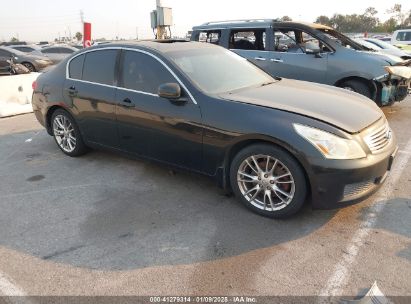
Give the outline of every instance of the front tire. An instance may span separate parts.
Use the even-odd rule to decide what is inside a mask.
[[[249,209],[261,215],[272,218],[283,218],[291,216],[300,210],[304,203],[307,192],[307,182],[303,171],[297,161],[287,152],[277,146],[265,144],[257,144],[249,146],[237,153],[231,164],[230,171],[230,180],[232,189],[237,198]]]
[[[365,83],[361,81],[357,80],[348,80],[341,84],[340,87],[345,89],[351,91],[358,93],[372,99],[372,93],[368,85]]]
[[[88,150],[82,139],[80,131],[75,121],[72,117],[67,111],[61,109],[57,109],[52,115],[51,123],[52,131],[53,136],[57,144],[62,151],[67,155],[72,157],[79,156],[85,154]]]

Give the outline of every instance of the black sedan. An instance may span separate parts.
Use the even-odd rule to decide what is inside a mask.
[[[34,84],[33,108],[37,118],[66,155],[80,156],[92,148],[102,148],[120,151],[212,176],[227,190],[232,190],[242,203],[257,213],[274,218],[285,217],[297,212],[309,198],[314,208],[331,208],[345,206],[372,193],[383,183],[391,166],[397,147],[394,136],[382,111],[369,99],[358,94],[329,86],[272,77],[241,57],[221,47],[193,42],[171,41],[145,41],[132,44],[112,44],[88,48],[63,61],[54,69],[40,76]]]

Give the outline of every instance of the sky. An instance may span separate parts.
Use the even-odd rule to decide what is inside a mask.
[[[82,31],[80,11],[84,13],[84,20],[92,23],[92,38],[99,38],[114,39],[118,37],[126,39],[135,39],[137,35],[141,39],[154,38],[153,33],[150,27],[150,13],[156,6],[156,0],[117,0],[113,1],[101,0],[35,0],[17,0],[7,1],[3,0],[1,4],[2,15],[0,19],[0,40],[10,40],[13,36],[22,41],[49,41],[60,36],[74,35],[77,31]],[[384,21],[390,17],[385,11],[390,8],[396,3],[402,4],[403,8],[407,10],[411,9],[411,1],[395,0],[347,0],[341,1],[325,0],[295,1],[254,0],[250,1],[230,0],[163,0],[163,6],[173,7],[173,33],[182,36],[193,26],[209,21],[244,19],[278,18],[288,14],[293,20],[312,22],[320,15],[330,16],[336,13],[344,14],[363,13],[367,7],[373,6],[377,9],[379,18]]]

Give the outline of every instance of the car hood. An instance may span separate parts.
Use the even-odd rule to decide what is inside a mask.
[[[228,100],[246,103],[290,112],[313,118],[327,123],[352,134],[359,132],[378,120],[383,116],[383,113],[373,101],[359,94],[342,89],[324,85],[301,81],[287,79],[283,79],[270,85],[243,89],[231,92],[220,94],[220,97]]]
[[[366,57],[376,60],[378,60],[381,64],[383,66],[388,64],[391,65],[395,65],[403,61],[403,59],[398,56],[392,55],[385,53],[379,52],[361,51],[357,51],[353,50],[353,51],[358,52],[362,54]]]

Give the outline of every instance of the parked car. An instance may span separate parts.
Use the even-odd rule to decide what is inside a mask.
[[[393,34],[391,40],[391,44],[394,45],[400,44],[405,45],[411,45],[411,29],[403,29],[399,30],[396,30]]]
[[[365,47],[378,52],[388,55],[396,56],[401,58],[402,59],[406,60],[411,59],[411,54],[409,54],[398,48],[386,42],[382,41],[378,39],[368,38],[365,38],[361,39],[354,39],[355,41]]]
[[[401,101],[407,96],[411,76],[409,72],[402,73],[407,67],[396,67],[397,64],[402,64],[402,59],[367,51],[358,43],[329,27],[324,25],[292,22],[285,22],[269,19],[267,20],[245,20],[221,22],[210,22],[193,28],[191,41],[203,41],[220,45],[233,51],[254,63],[272,75],[332,85],[354,91],[374,100],[380,106],[391,104],[396,101]],[[236,39],[246,35],[255,37],[254,43],[247,39]],[[288,41],[283,39],[284,35],[288,37]]]
[[[7,75],[26,74],[31,72],[26,68],[26,67],[21,64],[15,63],[12,57],[8,58],[9,57],[0,57],[0,75]]]
[[[411,54],[411,45],[401,44],[397,44],[394,46],[405,52],[409,54]]]
[[[0,47],[0,57],[4,57],[9,58],[13,57],[14,63],[19,63],[23,65],[28,68],[30,72],[35,72],[39,71],[54,63],[47,58],[43,56],[34,55],[29,53],[24,53],[20,51],[13,49],[9,47]]]
[[[15,45],[11,46],[8,46],[11,48],[20,51],[24,53],[30,53],[37,50],[42,49],[39,46],[35,45]]]
[[[55,64],[61,61],[73,53],[77,51],[78,51],[78,49],[71,46],[63,45],[56,45],[52,46],[47,46],[33,52],[33,54],[44,56],[48,58]]]
[[[76,53],[59,64],[52,70],[39,76],[35,83],[32,101],[34,113],[39,121],[54,138],[61,151],[70,156],[78,156],[88,151],[88,147],[107,148],[213,176],[225,189],[231,189],[242,203],[255,212],[269,217],[286,217],[298,211],[309,197],[315,208],[342,207],[375,191],[384,182],[397,150],[396,140],[383,113],[371,100],[358,94],[324,85],[273,77],[234,53],[211,44],[167,40],[163,41],[142,41],[131,44],[114,44],[91,47]]]

